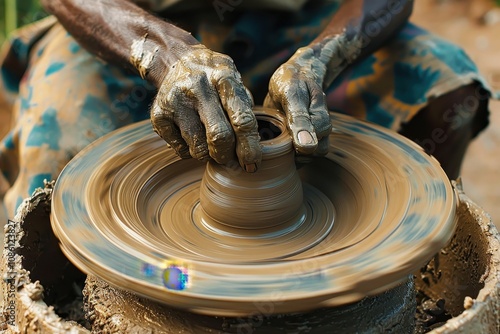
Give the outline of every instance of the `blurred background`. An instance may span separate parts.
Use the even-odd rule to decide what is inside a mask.
[[[411,20],[442,37],[462,46],[476,63],[483,74],[494,90],[500,91],[500,0],[417,0],[415,4],[415,9]],[[490,105],[491,114],[490,125],[473,143],[468,151],[462,172],[462,177],[465,193],[492,215],[495,224],[500,228],[500,101],[492,101]],[[0,0],[0,43],[4,40],[9,32],[20,26],[24,25],[42,18],[46,15],[41,8],[38,0]],[[0,132],[2,136],[8,125],[0,109]]]
[[[3,13],[0,17],[0,41],[4,40],[8,32],[13,30],[17,27],[24,25],[42,18],[46,15],[42,9],[38,0],[0,0],[0,13]]]
[[[442,37],[463,47],[469,55],[475,62],[493,90],[500,91],[500,0],[417,0],[415,4],[415,9],[411,19],[412,21]],[[500,101],[490,101],[490,126],[478,136],[470,146],[465,159],[462,171],[462,179],[465,193],[491,215],[496,226],[500,228]]]

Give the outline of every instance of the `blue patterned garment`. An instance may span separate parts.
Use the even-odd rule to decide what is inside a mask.
[[[157,90],[136,75],[99,60],[82,48],[54,19],[49,17],[43,21],[21,29],[13,35],[3,48],[0,57],[0,107],[11,110],[13,119],[12,129],[0,144],[0,188],[5,194],[4,200],[10,216],[23,199],[31,195],[35,188],[43,185],[43,180],[56,178],[64,166],[77,152],[97,138],[115,129],[148,117],[150,104]],[[477,98],[486,99],[492,94],[473,62],[459,48],[409,23],[390,42],[376,52],[348,68],[326,89],[328,106],[332,110],[368,120],[395,130],[408,121],[432,99],[465,85],[478,81],[489,94],[478,94]],[[277,13],[247,12],[221,22],[215,13],[194,14],[185,19],[187,26],[196,17],[200,17],[191,33],[210,49],[229,54],[235,61],[245,83],[260,105],[266,93],[269,80],[274,71],[300,47],[306,45],[319,34],[338,8],[339,1],[310,1],[299,13]],[[172,18],[182,26],[183,18]]]

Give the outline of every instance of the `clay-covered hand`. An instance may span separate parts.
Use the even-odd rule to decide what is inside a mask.
[[[298,153],[324,155],[328,150],[328,137],[332,128],[328,113],[325,94],[323,90],[323,83],[326,72],[326,65],[322,60],[315,56],[314,50],[308,46],[298,50],[287,62],[280,66],[270,79],[269,90],[263,105],[267,107],[277,108],[285,112],[295,148]]]
[[[261,159],[261,150],[256,118],[252,110],[252,96],[242,83],[241,77],[230,57],[210,50],[202,45],[195,45],[172,65],[159,88],[159,91],[151,109],[151,118],[154,130],[183,158],[192,157],[203,161],[210,157],[219,163],[224,164],[237,158],[241,166],[248,172],[253,172],[257,169]]]

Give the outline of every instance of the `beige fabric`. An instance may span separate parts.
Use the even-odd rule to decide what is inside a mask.
[[[271,9],[291,11],[297,11],[309,0],[147,0],[150,6],[150,9],[154,11],[161,11],[170,8],[176,11],[180,11],[204,8],[213,8],[215,11],[217,6],[228,6],[233,8],[250,9]],[[143,0],[140,2],[147,2]]]

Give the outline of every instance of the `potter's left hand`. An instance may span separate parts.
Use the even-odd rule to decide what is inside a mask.
[[[306,154],[325,155],[328,150],[328,139],[332,126],[329,118],[325,94],[322,87],[326,71],[326,66],[320,59],[316,57],[312,48],[305,47],[300,49],[285,63],[279,67],[272,77],[269,84],[269,92],[264,102],[264,106],[282,110],[286,113],[287,124],[292,136],[295,149],[300,154]]]

